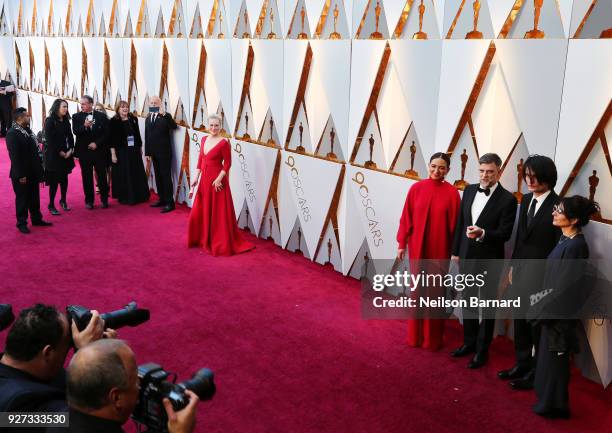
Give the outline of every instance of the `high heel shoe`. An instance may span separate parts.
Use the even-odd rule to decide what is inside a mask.
[[[63,210],[66,211],[70,211],[71,209],[72,208],[68,207],[67,203],[64,201],[60,201],[59,203]]]
[[[58,210],[56,209],[54,205],[49,205],[48,208],[49,212],[54,216],[59,216],[60,214]]]

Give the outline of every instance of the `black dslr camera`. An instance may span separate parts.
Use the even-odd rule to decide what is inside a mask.
[[[176,412],[188,406],[189,398],[185,392],[186,388],[192,391],[203,401],[211,400],[217,390],[213,380],[214,376],[213,372],[206,368],[202,368],[193,375],[192,379],[179,383],[174,383],[177,375],[173,374],[174,379],[171,383],[167,379],[171,374],[164,370],[159,364],[147,363],[138,367],[138,376],[140,380],[140,391],[138,404],[132,415],[132,419],[138,424],[144,425],[148,428],[147,432],[167,432],[167,415],[162,400],[168,398]]]
[[[135,327],[149,320],[150,316],[150,310],[138,308],[136,302],[132,301],[122,309],[99,315],[104,320],[105,328],[118,329],[125,326]],[[79,331],[83,331],[91,321],[92,314],[89,308],[77,305],[71,305],[66,308],[67,315],[71,323],[75,322]]]
[[[0,304],[0,331],[4,330],[4,329],[8,328],[13,321],[15,317],[12,311],[12,306],[9,304]]]

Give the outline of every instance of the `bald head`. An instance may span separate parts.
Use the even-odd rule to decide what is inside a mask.
[[[161,107],[161,101],[160,97],[156,96],[152,96],[149,101],[150,106],[157,107]]]
[[[133,352],[124,341],[113,339],[103,339],[94,342],[79,350],[72,359],[67,370],[67,397],[69,405],[78,409],[90,411],[98,410],[112,404],[112,393],[129,389],[134,375],[137,375],[135,358]]]

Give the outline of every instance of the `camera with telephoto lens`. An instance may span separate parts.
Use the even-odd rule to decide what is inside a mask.
[[[133,301],[121,309],[107,313],[100,314],[100,318],[104,320],[104,324],[105,328],[118,329],[125,326],[135,327],[149,320],[150,316],[150,312],[146,309],[138,308],[137,303]],[[67,315],[71,323],[75,323],[79,331],[83,331],[90,322],[92,315],[91,310],[85,307],[77,305],[71,305],[66,308]]]
[[[15,318],[12,310],[12,306],[9,304],[0,304],[0,331],[4,330],[4,329],[8,328]]]
[[[209,369],[203,368],[196,372],[191,379],[180,383],[175,383],[176,375],[165,371],[160,365],[153,363],[147,363],[138,367],[138,376],[140,380],[140,391],[138,403],[132,415],[132,419],[137,423],[147,427],[147,432],[168,432],[167,427],[168,418],[162,402],[164,398],[168,399],[175,411],[180,411],[189,404],[189,396],[184,392],[188,389],[195,393],[201,401],[211,400],[216,392],[213,372]],[[173,381],[166,380],[172,375]]]

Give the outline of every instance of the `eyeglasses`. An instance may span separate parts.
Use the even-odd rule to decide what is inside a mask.
[[[553,208],[553,213],[556,213],[560,215],[564,214],[564,210],[562,206],[560,205],[554,205]]]

